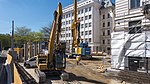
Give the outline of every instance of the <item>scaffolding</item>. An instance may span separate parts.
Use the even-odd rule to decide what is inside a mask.
[[[113,68],[120,69],[124,69],[136,71],[142,71],[148,73],[148,70],[150,70],[150,51],[150,18],[149,11],[150,7],[148,6],[149,7],[148,11],[145,16],[143,19],[137,22],[132,26],[133,23],[129,24],[128,30],[127,32],[125,27],[124,26],[124,31],[114,32],[113,32],[111,36],[112,42],[111,40],[112,50],[112,60],[111,67]],[[145,0],[147,1],[143,3],[144,5],[142,6],[149,4],[150,2],[149,0]],[[147,11],[147,10],[144,10],[144,7],[143,8],[143,13],[144,15],[144,11]],[[133,27],[130,27],[131,26]]]

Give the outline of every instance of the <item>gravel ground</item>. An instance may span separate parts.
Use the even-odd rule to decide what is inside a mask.
[[[45,84],[127,84],[129,83],[124,83],[124,81],[120,81],[120,80],[113,79],[105,75],[103,74],[105,73],[100,73],[99,71],[99,67],[100,67],[104,64],[105,64],[104,69],[108,68],[109,66],[110,68],[110,58],[105,59],[105,62],[103,58],[104,57],[98,57],[100,56],[96,57],[95,57],[91,60],[81,60],[80,64],[78,65],[76,65],[76,60],[74,59],[67,59],[67,66],[65,70],[69,75],[69,80],[67,81],[63,81],[59,78],[61,77],[55,76],[51,76],[47,77],[47,79]],[[37,75],[35,73],[33,68],[29,68],[31,69],[26,69],[33,77],[34,78],[36,79]]]
[[[67,81],[62,81],[60,78],[60,77],[55,76],[47,77],[46,83],[44,84],[109,84],[110,81],[106,77],[101,75],[101,74],[94,71],[89,68],[87,68],[85,67],[92,66],[96,63],[100,61],[93,60],[93,62],[90,61],[92,60],[85,60],[81,62],[85,64],[89,62],[90,65],[86,64],[88,65],[83,66],[82,64],[78,65],[76,65],[76,61],[73,59],[67,59],[67,68],[65,70],[68,74],[69,72],[69,80]],[[35,73],[33,68],[28,68],[30,69],[25,69],[36,79],[37,79],[37,75]]]

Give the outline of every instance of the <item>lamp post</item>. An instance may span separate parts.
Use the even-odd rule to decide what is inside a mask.
[[[14,50],[14,19],[12,22],[12,30],[11,43],[11,49]]]

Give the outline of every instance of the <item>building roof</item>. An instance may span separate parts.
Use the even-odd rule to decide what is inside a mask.
[[[102,0],[101,3],[102,7],[101,5],[101,9],[104,8],[110,7],[116,5],[114,4],[113,4],[111,0]]]
[[[101,0],[78,0],[77,4],[77,8],[83,7],[89,5],[89,4],[93,4],[95,2],[100,3]],[[73,9],[74,5],[73,3],[69,5],[64,7],[63,9],[63,13],[64,12],[72,11],[74,8]]]

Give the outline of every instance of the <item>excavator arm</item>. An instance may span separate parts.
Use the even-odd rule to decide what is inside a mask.
[[[61,26],[62,12],[62,6],[60,2],[58,5],[58,7],[57,11],[54,12],[54,19],[51,31],[49,38],[48,47],[48,63],[49,65],[53,65],[54,63],[54,52],[55,50],[59,50],[60,49],[60,45],[59,36],[61,31],[59,30],[61,30]],[[55,43],[57,44],[54,44]]]
[[[77,21],[77,0],[74,0],[74,20],[71,26],[72,35],[73,39],[73,47],[77,48],[78,46],[79,48],[80,38],[80,32],[79,34],[80,30],[80,23],[78,19]]]

